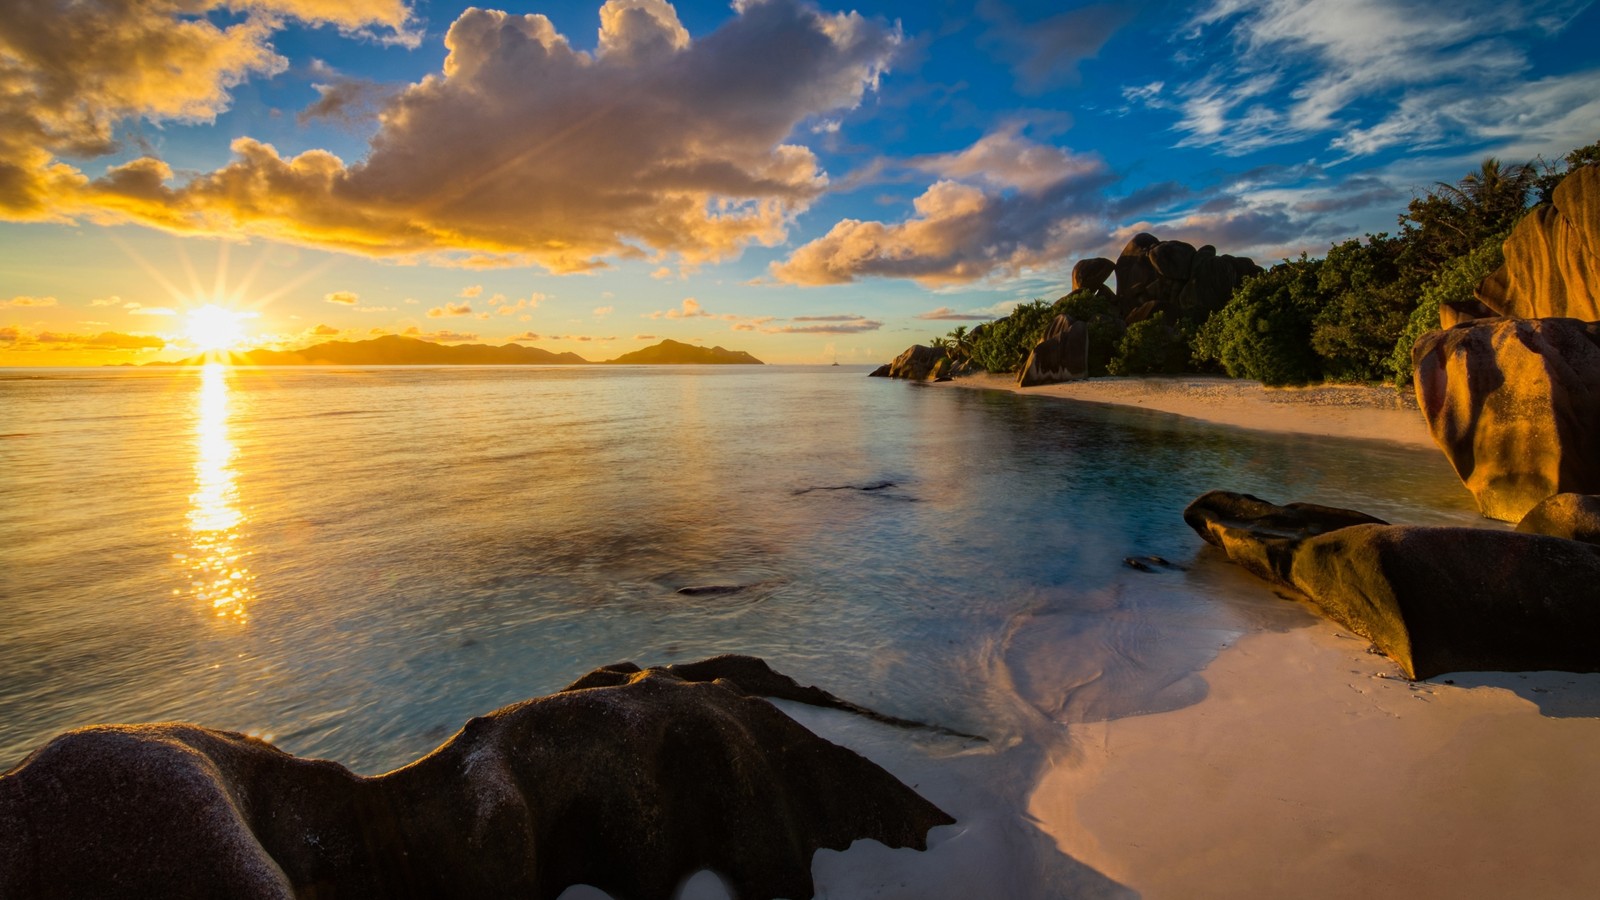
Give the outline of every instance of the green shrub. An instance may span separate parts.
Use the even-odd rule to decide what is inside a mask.
[[[1389,377],[1389,358],[1398,336],[1404,331],[1423,283],[1420,273],[1399,263],[1406,242],[1380,234],[1367,236],[1365,244],[1357,238],[1332,246],[1318,273],[1319,310],[1312,324],[1311,344],[1319,359],[1319,367],[1327,380],[1367,382],[1385,380]]]
[[[1052,305],[1041,299],[1018,305],[1008,316],[987,323],[977,330],[971,342],[970,358],[989,372],[998,373],[1014,372],[1020,369],[1055,315]]]
[[[1153,316],[1129,326],[1116,345],[1115,351],[1107,365],[1108,373],[1115,375],[1169,374],[1183,371],[1189,357],[1188,340],[1182,329],[1173,326],[1167,321],[1165,312],[1158,312]]]
[[[1302,256],[1298,261],[1286,261],[1244,281],[1224,308],[1209,318],[1191,342],[1196,359],[1217,361],[1230,377],[1255,379],[1272,386],[1309,383],[1321,379],[1322,373],[1310,340],[1313,323],[1322,301],[1317,282],[1322,262]]]
[[[1468,255],[1456,258],[1442,268],[1422,292],[1420,303],[1413,312],[1406,327],[1398,337],[1392,349],[1389,364],[1394,383],[1402,387],[1412,382],[1413,370],[1411,350],[1422,334],[1441,328],[1440,310],[1443,303],[1473,300],[1475,286],[1503,263],[1504,232],[1486,240]]]

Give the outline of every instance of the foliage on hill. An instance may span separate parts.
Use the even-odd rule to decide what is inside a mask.
[[[1571,151],[1559,161],[1506,164],[1492,157],[1454,183],[1441,182],[1409,202],[1395,234],[1371,234],[1332,245],[1325,257],[1287,260],[1241,283],[1225,307],[1201,321],[1170,321],[1162,314],[1123,327],[1114,296],[1104,290],[1080,290],[1050,303],[1040,299],[1020,304],[1008,316],[933,341],[957,366],[972,365],[994,372],[1017,372],[1057,314],[1089,323],[1089,374],[1135,374],[1216,370],[1276,386],[1328,381],[1409,383],[1411,376],[1410,348],[1422,333],[1439,328],[1441,304],[1470,304],[1477,283],[1501,264],[1501,246],[1512,225],[1529,210],[1531,202],[1547,202],[1568,171],[1600,161],[1600,141]]]

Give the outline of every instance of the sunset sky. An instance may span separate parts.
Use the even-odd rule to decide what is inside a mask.
[[[1408,2],[1377,0],[1069,3],[745,0],[669,4],[662,0],[520,3],[505,11],[396,0],[5,0],[0,22],[0,365],[74,365],[173,359],[194,353],[186,313],[209,303],[241,311],[248,344],[280,347],[397,333],[442,341],[517,342],[604,360],[664,338],[744,349],[772,362],[884,362],[911,343],[1003,312],[1016,301],[1063,294],[1076,259],[1114,252],[1141,229],[1270,262],[1368,231],[1389,230],[1413,194],[1473,169],[1482,158],[1552,158],[1600,138],[1600,10],[1588,0]]]

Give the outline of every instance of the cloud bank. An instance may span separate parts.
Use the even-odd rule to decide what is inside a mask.
[[[125,120],[204,122],[226,109],[230,89],[250,77],[275,75],[287,65],[269,41],[286,16],[347,29],[403,30],[408,12],[397,0],[238,0],[244,21],[223,28],[194,13],[215,6],[203,0],[18,0],[5,6],[0,29],[0,79],[23,86],[0,101],[0,217],[129,221],[184,234],[241,234],[370,256],[485,266],[537,264],[555,273],[588,271],[614,259],[673,254],[688,266],[730,258],[752,243],[774,245],[828,183],[813,152],[787,139],[806,120],[856,106],[886,68],[900,40],[896,27],[852,13],[826,14],[799,0],[736,4],[737,15],[713,33],[692,40],[665,0],[608,0],[600,10],[600,42],[594,54],[574,49],[546,17],[468,8],[448,29],[443,69],[386,100],[366,158],[352,163],[317,148],[291,155],[249,136],[234,140],[232,163],[183,182],[162,159],[141,157],[93,178],[59,158],[111,152],[115,126]],[[143,64],[152,57],[182,63],[158,68]]]

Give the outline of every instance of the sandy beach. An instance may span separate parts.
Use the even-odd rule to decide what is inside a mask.
[[[1011,391],[1027,395],[1065,398],[1079,401],[1150,409],[1229,426],[1258,430],[1382,440],[1430,448],[1434,445],[1411,392],[1384,387],[1352,385],[1330,385],[1301,388],[1265,388],[1257,382],[1209,376],[1099,378],[1024,388],[1016,387],[1015,376],[980,373],[940,384],[957,387]]]
[[[1200,673],[1205,699],[1173,711],[1094,722],[1066,722],[1069,749],[1046,765],[1028,800],[1028,812],[1064,853],[1148,898],[1241,897],[1363,898],[1376,892],[1423,898],[1589,897],[1600,882],[1600,861],[1588,841],[1600,820],[1600,676],[1563,673],[1459,673],[1412,684],[1367,644],[1305,607],[1298,625],[1245,633]],[[1411,395],[1373,386],[1278,389],[1219,378],[1111,378],[1021,389],[1007,376],[978,375],[947,384],[1150,409],[1242,428],[1433,445]],[[1269,592],[1244,577],[1238,590]],[[1196,557],[1218,557],[1220,552],[1201,546]]]

